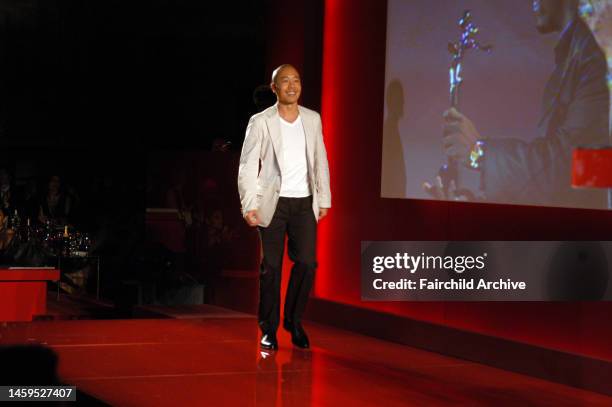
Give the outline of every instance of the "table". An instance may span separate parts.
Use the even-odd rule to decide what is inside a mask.
[[[47,281],[58,281],[60,277],[60,273],[58,269],[54,268],[9,268],[7,269],[0,269],[0,321],[32,321],[34,315],[46,315],[47,285]]]

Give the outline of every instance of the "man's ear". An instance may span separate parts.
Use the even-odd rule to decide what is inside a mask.
[[[270,83],[270,88],[274,94],[277,94],[276,90],[276,86],[274,82]]]

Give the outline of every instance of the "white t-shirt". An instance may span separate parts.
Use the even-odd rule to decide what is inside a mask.
[[[280,197],[306,197],[311,195],[308,179],[308,174],[306,152],[305,134],[302,121],[300,115],[294,122],[290,123],[279,117],[281,134],[282,139],[283,168]]]

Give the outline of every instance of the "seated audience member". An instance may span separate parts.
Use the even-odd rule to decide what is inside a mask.
[[[9,264],[13,263],[13,254],[15,246],[16,246],[15,231],[8,227],[8,213],[6,209],[0,207],[0,264]]]
[[[42,196],[38,218],[41,223],[45,223],[49,221],[56,224],[63,224],[67,223],[72,207],[72,200],[63,187],[61,179],[58,175],[54,175],[49,178],[46,193]]]
[[[6,168],[0,168],[0,205],[3,209],[12,211],[16,205],[16,195],[14,186],[12,183],[12,178],[10,174]]]
[[[38,194],[38,187],[37,183],[36,178],[29,178],[26,182],[23,193],[23,200],[22,209],[20,215],[24,221],[28,219],[33,222],[38,218],[40,207],[40,198]]]

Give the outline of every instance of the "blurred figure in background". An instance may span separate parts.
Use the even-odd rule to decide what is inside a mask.
[[[256,113],[262,112],[262,111],[276,103],[276,96],[268,84],[263,84],[265,85],[260,85],[254,90],[253,95],[253,102],[256,107]]]
[[[72,200],[64,188],[60,176],[56,175],[52,175],[49,179],[46,193],[41,200],[38,220],[42,223],[49,221],[52,223],[63,224],[67,223],[70,214],[72,209]]]
[[[8,224],[8,213],[6,209],[0,207],[0,263],[5,265],[13,263],[13,249],[15,245],[15,231],[10,228]]]
[[[0,168],[0,207],[6,210],[12,211],[16,205],[16,195],[14,186],[12,183],[12,178],[9,172],[6,168]]]
[[[38,218],[40,207],[40,198],[38,192],[38,184],[36,178],[32,177],[27,180],[24,187],[23,194],[23,200],[22,209],[23,213],[21,214],[24,219],[29,219],[34,222]]]
[[[217,137],[213,139],[211,147],[211,151],[214,152],[228,152],[230,149],[232,142],[221,137]]]

